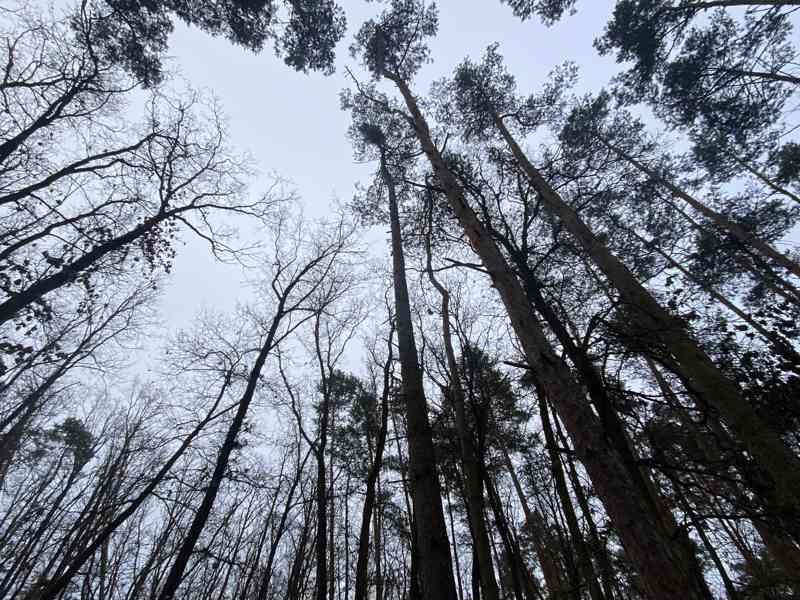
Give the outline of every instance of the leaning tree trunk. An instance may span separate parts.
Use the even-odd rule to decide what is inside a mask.
[[[648,167],[625,151],[617,146],[609,142],[601,136],[595,135],[596,139],[612,152],[632,165],[650,178],[664,186],[673,195],[683,200],[699,213],[722,230],[728,233],[745,247],[751,247],[767,259],[773,261],[784,268],[793,275],[800,277],[800,265],[759,238],[748,232],[739,225],[711,208],[704,203]]]
[[[181,544],[176,557],[168,573],[163,587],[159,595],[159,600],[172,600],[179,586],[196,544],[207,522],[223,479],[227,470],[230,457],[235,447],[249,408],[256,391],[266,359],[272,350],[280,322],[284,314],[285,296],[279,302],[275,316],[249,376],[246,388],[239,402],[238,408],[216,457],[214,469],[211,478],[208,482],[203,498],[186,535]]]
[[[757,460],[773,478],[773,483],[787,512],[799,512],[796,490],[800,489],[800,461],[775,431],[770,428],[744,398],[738,385],[723,374],[699,345],[689,334],[681,321],[667,312],[641,284],[621,261],[614,256],[581,219],[575,210],[565,202],[527,158],[499,116],[494,114],[495,125],[519,164],[540,196],[544,207],[565,226],[618,291],[631,312],[630,317],[639,335],[651,337],[653,345],[659,345],[674,358],[674,365],[684,382],[705,402],[716,409]]]
[[[632,564],[636,567],[650,596],[657,600],[674,598],[705,599],[705,595],[689,575],[691,569],[669,539],[665,539],[658,524],[649,517],[648,502],[628,474],[622,458],[608,443],[596,416],[584,400],[584,391],[574,380],[567,365],[554,352],[538,322],[531,313],[529,300],[505,259],[473,211],[465,202],[463,191],[450,171],[431,138],[430,131],[413,95],[404,80],[395,74],[384,72],[384,76],[395,83],[403,97],[411,116],[418,139],[453,210],[472,246],[492,278],[493,285],[499,292],[529,365],[541,382],[544,393],[557,408],[569,431],[579,457],[585,466],[622,540]],[[631,515],[644,515],[632,520]]]

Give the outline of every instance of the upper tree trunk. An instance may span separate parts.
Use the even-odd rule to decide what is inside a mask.
[[[284,299],[281,299],[267,335],[248,378],[247,386],[240,400],[235,416],[229,427],[222,445],[218,451],[212,476],[186,535],[182,542],[159,595],[159,600],[170,600],[174,597],[198,540],[207,522],[234,449],[267,358],[272,349],[279,324],[284,314]]]
[[[412,116],[419,141],[447,195],[449,203],[476,252],[480,257],[502,299],[529,364],[542,384],[542,388],[565,422],[579,457],[584,464],[611,518],[618,530],[629,557],[641,575],[643,584],[653,599],[662,600],[678,598],[697,599],[706,597],[689,575],[691,571],[683,562],[683,558],[661,534],[661,528],[648,518],[648,503],[628,474],[622,458],[608,443],[596,416],[585,402],[583,390],[574,381],[568,367],[555,353],[529,308],[529,300],[497,247],[472,210],[465,203],[463,192],[431,139],[429,129],[410,90],[403,79],[391,74],[384,73],[399,89]]]
[[[759,238],[748,232],[722,214],[715,211],[654,171],[617,146],[612,144],[600,136],[594,136],[606,147],[652,179],[660,183],[674,195],[680,198],[718,227],[729,234],[746,247],[751,247],[766,258],[773,261],[794,275],[800,277],[800,265]]]
[[[405,265],[396,195],[393,182],[383,161],[382,173],[388,188],[392,238],[393,272],[399,355],[406,411],[409,460],[419,574],[422,588],[422,595],[425,600],[456,600],[457,596],[453,574],[449,543],[441,500],[441,495],[427,404],[424,392],[422,372],[419,365],[414,337],[408,292],[405,274]]]
[[[717,410],[758,461],[771,475],[788,513],[797,511],[796,490],[800,489],[800,461],[777,434],[762,420],[742,395],[739,386],[725,376],[687,332],[682,322],[668,313],[594,234],[580,218],[576,211],[563,200],[530,162],[499,117],[495,114],[495,124],[530,181],[540,195],[543,205],[554,217],[558,218],[620,293],[641,336],[650,336],[655,345],[661,345],[672,357],[682,379],[701,399]]]

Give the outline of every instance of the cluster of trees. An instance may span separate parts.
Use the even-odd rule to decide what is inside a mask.
[[[800,2],[709,0],[618,0],[596,47],[625,66],[606,89],[578,97],[576,65],[564,64],[537,90],[520,91],[496,43],[479,60],[466,59],[423,98],[413,87],[416,73],[435,58],[427,44],[439,27],[436,4],[422,0],[387,0],[355,34],[349,53],[363,68],[340,97],[356,159],[374,164],[374,176],[332,220],[310,223],[297,216],[297,200],[278,183],[261,195],[247,191],[249,164],[230,147],[219,107],[196,92],[171,90],[160,61],[175,18],[257,51],[269,40],[292,69],[331,73],[335,47],[345,34],[344,11],[330,0],[86,1],[64,16],[45,13],[33,2],[1,7],[0,181],[0,597],[27,600],[301,599],[344,600],[782,599],[800,596],[800,256],[792,242],[800,211],[800,144],[794,141],[793,107],[800,78],[791,24]],[[156,375],[130,385],[121,374],[130,352],[158,322],[158,291],[185,236],[198,236],[218,259],[239,261],[254,283],[254,299],[231,315],[207,314],[161,349]],[[516,16],[556,27],[587,0],[504,0]],[[363,230],[389,227],[386,249],[364,248]],[[258,227],[263,244],[243,246],[234,233],[244,222]]]

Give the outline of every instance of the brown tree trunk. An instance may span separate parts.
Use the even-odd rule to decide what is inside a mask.
[[[438,180],[446,192],[449,203],[474,249],[480,257],[504,303],[529,365],[539,379],[544,392],[557,408],[569,431],[579,457],[584,464],[622,539],[629,557],[640,573],[644,585],[653,599],[706,598],[689,576],[682,557],[673,550],[671,541],[662,537],[659,525],[648,518],[648,501],[642,497],[635,483],[630,479],[622,459],[614,449],[609,447],[596,417],[585,401],[583,390],[575,383],[567,366],[554,352],[529,308],[529,300],[497,247],[472,210],[466,205],[463,192],[432,141],[429,129],[412,93],[403,79],[393,74],[384,72],[384,76],[395,83],[404,99],[423,150],[429,159]]]
[[[779,496],[788,511],[798,512],[796,490],[800,488],[800,461],[775,431],[766,424],[744,398],[738,385],[723,374],[686,330],[683,323],[668,313],[594,234],[580,218],[576,211],[563,200],[530,162],[510,133],[499,116],[494,115],[496,127],[539,195],[545,208],[565,226],[581,245],[587,254],[617,289],[628,308],[640,336],[649,336],[673,356],[681,377],[703,401],[716,409],[766,471],[771,474]]]

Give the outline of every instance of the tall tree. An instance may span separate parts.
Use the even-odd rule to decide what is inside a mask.
[[[398,188],[389,161],[388,150],[391,131],[383,131],[398,124],[371,121],[368,114],[356,127],[363,138],[362,144],[373,147],[377,150],[380,162],[380,175],[388,200],[389,221],[391,229],[392,267],[398,349],[406,414],[411,485],[416,533],[416,550],[419,554],[421,587],[424,598],[447,598],[453,600],[457,597],[449,544],[442,505],[441,492],[427,404],[414,334],[408,289],[399,210]],[[404,25],[398,22],[397,27]]]

